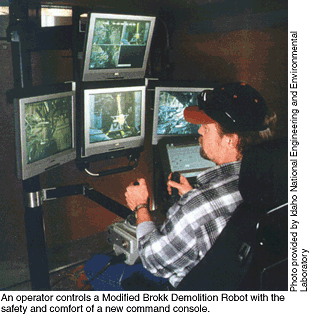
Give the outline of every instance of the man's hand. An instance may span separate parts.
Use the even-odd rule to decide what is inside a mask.
[[[127,187],[125,195],[127,203],[129,207],[132,211],[139,205],[148,203],[149,194],[146,183],[145,179],[141,178],[136,181],[140,184],[134,186],[134,183],[132,183]]]
[[[191,190],[192,189],[193,189],[192,187],[186,178],[182,175],[180,175],[180,183],[177,183],[173,181],[171,181],[171,175],[173,174],[170,174],[168,178],[169,180],[167,183],[167,189],[169,194],[171,195],[172,193],[172,187],[178,189],[179,196],[185,194]]]

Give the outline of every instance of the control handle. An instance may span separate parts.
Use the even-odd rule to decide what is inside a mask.
[[[179,200],[180,196],[178,192],[178,189],[172,187],[172,191],[171,198],[173,202],[177,202]],[[171,175],[171,181],[173,181],[177,183],[180,183],[180,173],[178,172],[173,172]]]

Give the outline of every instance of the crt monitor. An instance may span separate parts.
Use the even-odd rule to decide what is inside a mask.
[[[21,92],[18,97],[14,99],[15,115],[15,119],[17,163],[17,178],[24,180],[30,178],[72,160],[76,159],[75,134],[75,88],[73,82],[62,86],[41,87],[33,90],[29,89],[25,92]]]
[[[100,81],[112,79],[133,79],[144,78],[146,70],[155,23],[155,17],[148,16],[130,15],[103,13],[89,13],[85,42],[84,53],[82,81]]]
[[[91,88],[83,90],[83,141],[81,157],[88,157],[133,149],[142,147],[144,143],[145,131],[145,102],[146,90],[145,86],[116,86],[118,87],[100,88]]]
[[[208,87],[187,87],[165,86],[155,86],[154,111],[153,131],[152,142],[153,145],[157,145],[159,140],[167,137],[182,136],[198,134],[199,125],[192,124],[186,121],[183,114],[185,107],[197,105],[197,96],[203,91],[207,89],[210,91],[214,88]]]

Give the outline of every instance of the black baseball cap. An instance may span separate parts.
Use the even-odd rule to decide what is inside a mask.
[[[241,82],[237,82],[233,83],[228,83],[215,87],[213,91],[203,91],[198,97],[198,106],[187,107],[184,112],[184,116],[187,121],[194,124],[205,124],[217,122],[223,127],[227,128],[230,131],[261,131],[267,128],[264,121],[268,111],[268,107],[265,100],[258,91],[248,84]]]

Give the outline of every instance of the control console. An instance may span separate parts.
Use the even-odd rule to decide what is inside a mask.
[[[109,225],[107,229],[107,239],[108,243],[113,245],[113,249],[116,255],[125,254],[126,258],[125,263],[129,265],[133,265],[139,261],[139,257],[137,241],[136,236],[136,221],[133,212],[126,220]]]

